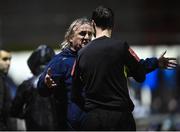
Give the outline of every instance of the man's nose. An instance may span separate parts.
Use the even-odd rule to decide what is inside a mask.
[[[90,39],[91,37],[92,36],[88,33],[85,33],[87,34],[83,37],[86,39]]]

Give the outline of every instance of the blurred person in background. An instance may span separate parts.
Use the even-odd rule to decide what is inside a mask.
[[[62,124],[59,129],[62,130],[78,130],[82,118],[84,114],[84,113],[76,104],[71,101],[71,96],[72,78],[71,73],[74,62],[77,55],[78,50],[85,46],[92,39],[94,30],[93,29],[92,23],[89,19],[85,18],[79,18],[72,22],[72,23],[69,27],[65,35],[64,41],[62,43],[62,51],[53,58],[47,66],[40,78],[38,83],[38,87],[40,95],[45,96],[49,96],[52,94],[54,95],[57,101],[56,105],[56,109],[58,113],[57,117]]]
[[[27,61],[28,66],[31,71],[33,75],[32,77],[24,81],[18,86],[16,94],[14,99],[12,103],[11,112],[12,116],[17,118],[24,119],[25,121],[26,130],[56,130],[57,126],[56,118],[56,114],[54,108],[54,100],[52,96],[46,98],[39,95],[37,89],[37,82],[39,77],[41,73],[44,69],[47,63],[53,58],[55,54],[54,50],[50,47],[46,45],[41,45],[36,49],[35,49],[29,57]]]
[[[14,120],[10,117],[10,109],[13,96],[11,88],[11,85],[10,80],[7,75],[10,67],[11,59],[12,55],[11,52],[5,49],[0,49],[0,130],[16,130],[15,123],[16,125],[16,121]]]

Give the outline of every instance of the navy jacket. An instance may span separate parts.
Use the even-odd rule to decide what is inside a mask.
[[[44,82],[44,78],[47,72],[48,68],[51,68],[52,73],[52,77],[58,85],[57,87],[61,86],[59,87],[65,86],[69,92],[70,88],[71,90],[72,81],[71,72],[77,53],[73,51],[68,48],[64,49],[63,50],[63,51],[56,55],[49,63],[46,67],[43,73],[40,77],[38,82],[39,92],[42,96],[48,96],[52,91],[46,86]]]
[[[56,99],[59,104],[57,104],[57,109],[60,109],[62,113],[64,113],[64,115],[67,115],[68,123],[71,125],[69,126],[75,128],[78,126],[73,124],[77,124],[78,121],[80,116],[81,116],[82,112],[78,106],[71,101],[71,96],[72,78],[71,73],[77,53],[78,52],[73,51],[69,48],[65,48],[67,49],[64,49],[51,60],[45,69],[43,73],[40,77],[38,83],[38,90],[41,96],[48,96],[53,93]],[[47,72],[48,68],[51,68],[52,73],[52,77],[55,81],[57,85],[57,87],[50,89],[45,85],[44,80],[45,76]],[[64,108],[64,111],[65,112],[62,112],[62,108]],[[68,109],[65,108],[66,106]],[[56,111],[58,112],[60,110]]]

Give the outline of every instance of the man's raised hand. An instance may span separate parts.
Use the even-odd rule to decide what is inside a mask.
[[[166,69],[172,69],[177,67],[177,61],[176,63],[177,59],[173,57],[164,57],[164,56],[166,53],[166,51],[164,52],[163,53],[158,59],[158,64],[159,68]]]
[[[50,88],[54,88],[56,85],[57,87],[57,85],[53,79],[52,78],[52,73],[51,68],[48,68],[47,72],[45,76],[45,80],[44,81],[47,87]]]

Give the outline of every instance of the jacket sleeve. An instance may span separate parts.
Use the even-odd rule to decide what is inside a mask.
[[[159,69],[158,63],[158,59],[155,57],[151,57],[153,58],[140,59],[140,63],[144,66],[146,74],[147,74],[157,69],[158,67]],[[127,66],[124,66],[124,70],[126,75],[126,77],[132,77],[132,76]]]
[[[64,80],[67,70],[67,67],[63,61],[62,58],[58,57],[60,58],[53,58],[52,62],[51,60],[50,62],[46,67],[45,69],[39,78],[37,86],[38,90],[38,93],[42,96],[47,97],[45,96],[49,96],[53,93],[54,89],[55,89],[59,88],[62,84],[62,80]],[[44,81],[45,79],[46,74],[48,70],[48,68],[50,68],[52,73],[51,79],[52,78],[54,80],[57,85],[56,87],[51,88],[51,89],[47,87]]]
[[[37,86],[38,90],[38,92],[41,96],[46,97],[51,95],[51,91],[46,85],[44,81],[46,73],[46,71],[43,72],[43,73],[39,78]]]
[[[153,71],[158,68],[158,59],[154,57],[150,58],[146,58],[145,60],[143,59],[140,60],[140,62],[143,66],[144,65],[146,72],[147,73],[149,73]]]
[[[140,63],[140,59],[139,58],[133,50],[129,47],[127,43],[125,43],[125,51],[124,49],[125,55],[125,63],[129,71],[129,72],[134,79],[139,82],[143,82],[145,80],[146,70],[144,65]]]

